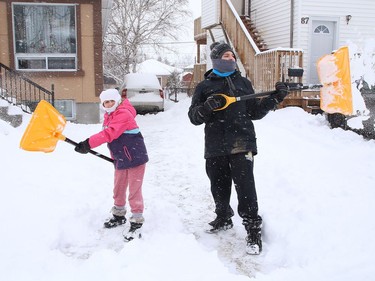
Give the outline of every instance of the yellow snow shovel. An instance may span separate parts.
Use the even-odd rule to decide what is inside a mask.
[[[318,60],[317,65],[318,76],[323,86],[320,90],[320,95],[321,109],[328,113],[340,113],[344,115],[352,115],[353,111],[353,107],[351,85],[349,54],[348,47],[339,48],[335,53],[324,56]]]
[[[38,104],[25,131],[20,143],[21,148],[27,151],[39,151],[48,153],[54,151],[58,141],[62,140],[75,146],[78,144],[61,134],[65,127],[66,123],[65,117],[56,110],[51,104],[44,100],[41,100]],[[112,159],[90,149],[89,153],[113,163]]]

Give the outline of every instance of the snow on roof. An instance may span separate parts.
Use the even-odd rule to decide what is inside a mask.
[[[169,75],[175,71],[180,72],[182,72],[182,69],[167,65],[154,59],[150,59],[138,64],[137,68],[137,72],[140,73],[150,73],[158,75]]]
[[[192,64],[185,66],[184,69],[193,69],[194,68],[194,64]]]
[[[161,87],[158,79],[155,74],[149,73],[128,73],[125,77],[124,83],[123,86],[124,87],[128,89],[161,89]]]

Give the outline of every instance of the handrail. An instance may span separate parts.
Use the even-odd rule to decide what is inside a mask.
[[[303,51],[300,49],[279,49],[281,48],[264,51],[260,51],[244,25],[230,1],[226,0],[221,0],[221,22],[233,46],[239,57],[246,72],[246,76],[252,81],[255,90],[258,92],[270,91],[274,88],[274,84],[278,81],[289,82],[302,82],[302,77],[289,76],[288,69],[291,68],[297,68],[302,69],[303,57]]]
[[[11,104],[15,105],[21,108],[24,112],[31,113],[35,110],[36,106],[41,100],[45,100],[54,105],[54,87],[52,83],[51,91],[46,89],[34,82],[29,79],[22,74],[16,71],[1,63],[0,64],[0,98],[7,100]]]
[[[231,12],[231,15],[227,15],[225,16],[224,12],[222,15],[223,21],[225,21],[225,17],[229,17],[230,16],[234,17],[239,28],[247,39],[248,39],[248,41],[251,45],[255,52],[255,54],[257,54],[261,52],[255,42],[251,36],[248,32],[243,22],[239,16],[236,10],[233,6],[230,0],[224,0],[226,1],[221,1],[223,2],[222,5],[223,10],[221,11],[226,11]]]

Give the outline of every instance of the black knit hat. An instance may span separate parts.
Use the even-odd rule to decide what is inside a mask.
[[[223,42],[215,42],[210,45],[211,52],[210,56],[211,58],[212,59],[221,59],[224,53],[228,51],[231,51],[234,55],[234,53],[231,47],[227,44]]]

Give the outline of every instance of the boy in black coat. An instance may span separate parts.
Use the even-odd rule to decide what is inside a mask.
[[[236,58],[232,49],[228,44],[216,42],[211,45],[211,57],[213,68],[205,73],[205,80],[198,84],[194,93],[188,115],[192,124],[197,125],[205,124],[205,146],[206,172],[211,182],[211,191],[215,204],[216,219],[209,223],[210,227],[209,232],[231,229],[233,225],[231,217],[235,214],[230,206],[231,186],[233,181],[237,193],[238,203],[238,214],[243,220],[243,224],[247,231],[247,253],[252,254],[258,254],[262,251],[261,231],[262,219],[258,214],[258,205],[253,170],[253,158],[257,153],[256,136],[252,120],[257,120],[262,118],[271,110],[275,108],[287,95],[287,86],[281,82],[276,83],[276,93],[262,99],[251,99],[246,101],[233,103],[223,110],[216,110],[225,104],[224,100],[214,94],[224,94],[237,97],[254,93],[251,81],[241,76],[240,72],[236,70]]]

